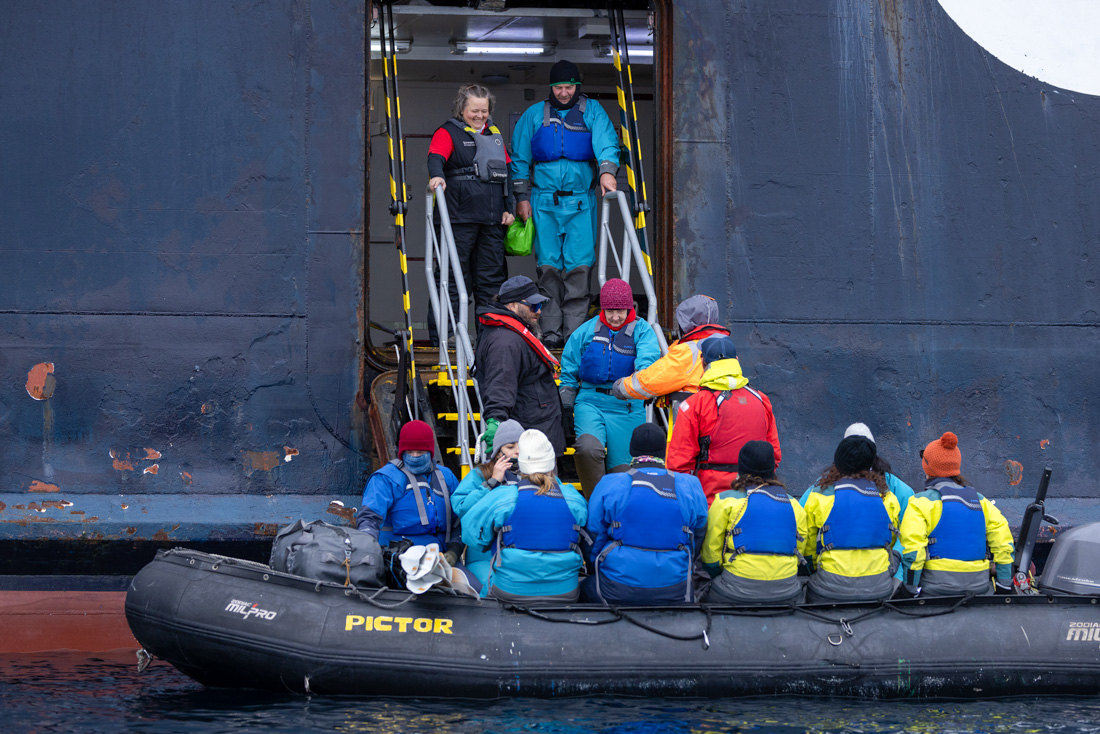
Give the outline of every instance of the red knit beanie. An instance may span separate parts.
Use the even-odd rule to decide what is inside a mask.
[[[432,429],[425,421],[414,420],[407,423],[401,428],[398,443],[398,454],[400,455],[407,451],[413,450],[426,451],[434,454],[435,446],[434,435]]]
[[[600,308],[607,310],[628,310],[633,308],[633,295],[629,284],[621,279],[613,278],[606,281],[600,292]]]
[[[928,476],[933,478],[958,476],[961,472],[961,453],[957,447],[958,439],[954,433],[945,432],[942,437],[931,442],[924,449],[922,460],[923,469]]]

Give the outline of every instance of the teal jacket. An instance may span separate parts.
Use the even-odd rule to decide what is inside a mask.
[[[489,576],[491,585],[511,594],[527,596],[546,596],[570,593],[578,587],[578,574],[584,563],[579,551],[555,553],[506,548],[500,552],[499,564],[495,559]],[[462,539],[468,546],[468,551],[488,552],[501,527],[506,524],[514,509],[518,495],[518,485],[503,485],[484,494],[462,518]],[[588,510],[586,502],[577,490],[559,480],[558,484],[577,525],[583,527],[587,520]],[[489,585],[484,585],[483,596],[488,594]]]
[[[600,316],[598,315],[585,322],[571,334],[563,350],[561,360],[562,370],[560,376],[562,386],[576,388],[580,386],[579,373],[582,355],[591,342],[596,329],[600,322]],[[636,351],[634,373],[650,366],[661,356],[660,345],[652,326],[636,315],[636,324],[633,333]],[[610,381],[600,385],[586,385],[590,387],[601,387],[609,389],[615,382]]]
[[[516,184],[517,200],[524,200],[524,190],[529,185],[547,192],[562,191],[582,192],[592,190],[594,179],[594,167],[588,162],[563,159],[535,164],[531,153],[531,139],[543,123],[544,101],[539,101],[526,110],[517,123],[512,138],[511,171],[513,180]],[[618,168],[620,157],[620,149],[613,125],[600,103],[588,98],[583,116],[586,125],[592,133],[593,152],[600,172],[614,173]],[[568,110],[551,110],[564,119]],[[532,165],[535,169],[532,179]]]
[[[466,475],[451,495],[453,512],[460,518],[464,518],[477,503],[491,491],[481,473],[478,467],[473,467]],[[465,565],[476,574],[483,583],[488,569],[477,564],[488,563],[491,559],[491,552],[471,546],[466,548]]]

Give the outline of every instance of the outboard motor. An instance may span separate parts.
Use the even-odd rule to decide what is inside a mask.
[[[1089,595],[1100,594],[1100,521],[1075,527],[1059,534],[1052,547],[1039,582],[1039,592],[1058,594]]]

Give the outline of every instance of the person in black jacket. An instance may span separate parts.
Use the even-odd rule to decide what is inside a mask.
[[[565,436],[562,424],[562,409],[555,378],[560,369],[558,361],[542,343],[538,322],[542,305],[549,299],[539,292],[535,283],[525,276],[514,276],[503,283],[493,303],[479,311],[479,321],[482,330],[476,347],[475,366],[487,427],[484,439],[491,447],[497,426],[506,419],[514,419],[527,428],[541,431],[550,441],[557,455],[561,456],[565,448]]]
[[[474,297],[475,309],[487,306],[506,277],[504,242],[505,227],[514,221],[515,203],[508,164],[510,160],[502,135],[490,117],[495,101],[491,91],[479,84],[466,84],[460,88],[453,104],[452,116],[433,133],[427,160],[429,188],[445,196],[455,244],[468,295]],[[457,288],[452,278],[449,295],[453,309],[458,310]],[[429,332],[433,343],[437,343],[434,314],[429,320]]]

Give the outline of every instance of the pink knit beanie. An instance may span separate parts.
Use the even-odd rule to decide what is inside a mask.
[[[613,278],[606,281],[600,292],[600,308],[606,310],[628,310],[633,308],[633,296],[630,285],[622,279]]]

